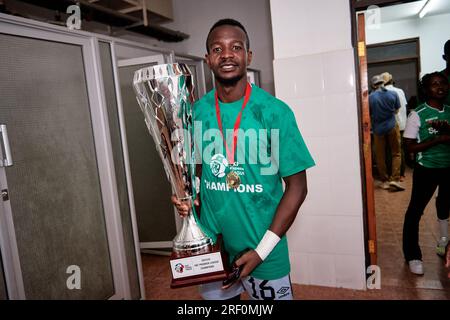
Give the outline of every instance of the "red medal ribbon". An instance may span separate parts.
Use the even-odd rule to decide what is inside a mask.
[[[251,91],[251,85],[247,82],[243,104],[235,122],[233,130],[233,141],[232,150],[230,151],[226,142],[225,136],[223,132],[222,122],[221,120],[219,102],[217,91],[216,89],[215,96],[216,113],[218,125],[224,142],[227,154],[228,160],[230,165],[234,163],[234,157],[237,146],[238,131],[240,124],[243,111],[250,97]]]

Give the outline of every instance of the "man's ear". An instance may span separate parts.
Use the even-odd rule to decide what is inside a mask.
[[[252,52],[250,49],[247,54],[247,65],[248,67],[251,63],[252,59]]]

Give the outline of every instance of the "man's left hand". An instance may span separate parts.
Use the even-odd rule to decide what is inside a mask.
[[[236,265],[239,266],[243,266],[240,277],[241,279],[249,275],[262,261],[261,259],[255,250],[250,250],[243,255],[236,261]]]

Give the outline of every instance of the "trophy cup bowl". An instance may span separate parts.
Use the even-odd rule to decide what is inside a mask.
[[[193,201],[197,194],[195,174],[194,144],[193,137],[193,109],[194,100],[193,91],[194,87],[192,75],[187,65],[182,63],[155,65],[137,70],[134,75],[133,84],[138,103],[144,115],[146,125],[154,141],[164,167],[168,179],[176,196],[182,201],[189,201],[192,208],[184,219],[180,230],[173,240],[173,249],[170,262],[172,277],[171,287],[175,288],[225,279],[227,274],[227,257],[223,249],[220,235],[215,244],[203,231],[197,223]]]

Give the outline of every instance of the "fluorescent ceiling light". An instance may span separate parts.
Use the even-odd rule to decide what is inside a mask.
[[[419,18],[422,18],[430,11],[431,5],[432,0],[427,0],[423,7],[422,8],[419,13]]]

